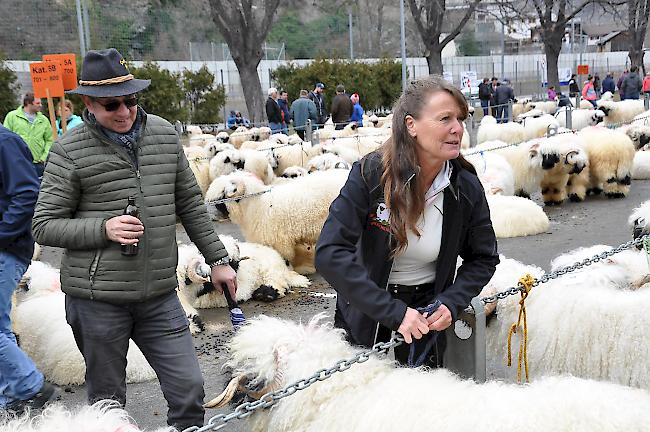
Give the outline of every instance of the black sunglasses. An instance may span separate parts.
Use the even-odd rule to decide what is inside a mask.
[[[113,101],[105,104],[101,103],[98,99],[95,99],[96,102],[103,106],[104,109],[108,112],[113,112],[119,109],[123,102],[127,108],[135,107],[138,103],[138,98],[135,96],[128,98],[126,98],[122,101]]]

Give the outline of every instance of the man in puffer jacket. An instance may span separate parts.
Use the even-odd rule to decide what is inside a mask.
[[[642,82],[638,74],[638,68],[634,65],[626,76],[623,81],[621,90],[621,94],[625,96],[625,99],[639,99],[642,88]]]
[[[40,244],[66,248],[61,265],[61,285],[66,297],[66,316],[86,364],[86,383],[89,404],[101,399],[114,399],[124,405],[126,400],[125,369],[129,338],[136,343],[156,372],[169,409],[166,422],[180,430],[203,423],[203,381],[187,319],[176,294],[177,280],[176,220],[177,216],[211,268],[211,279],[217,291],[225,284],[234,298],[236,287],[235,273],[229,264],[228,255],[211,224],[198,187],[173,126],[163,119],[146,113],[138,107],[136,94],[148,86],[151,81],[134,79],[127,69],[126,62],[117,50],[88,51],[84,59],[80,85],[72,93],[80,94],[86,107],[83,116],[84,124],[70,131],[53,145],[43,179],[32,226],[34,235]],[[123,214],[129,198],[133,196],[140,213],[136,216]],[[137,254],[129,257],[122,252],[123,245],[137,245]]]

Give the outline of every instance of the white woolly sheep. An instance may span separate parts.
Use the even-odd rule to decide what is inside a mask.
[[[507,123],[497,124],[495,118],[491,116],[484,116],[479,126],[477,133],[477,143],[479,144],[490,141],[502,141],[509,144],[516,144],[524,141],[525,133],[524,128],[521,124],[512,122]]]
[[[522,120],[522,125],[524,129],[524,137],[526,140],[545,137],[551,126],[557,128],[560,126],[558,120],[550,114],[545,114],[538,117],[527,117]]]
[[[277,161],[277,166],[274,170],[276,174],[282,174],[288,167],[295,166],[304,166],[308,160],[320,153],[320,149],[312,147],[310,142],[306,142],[300,145],[290,145],[273,148],[273,152]]]
[[[525,112],[521,114],[516,117],[513,118],[515,118],[517,122],[521,122],[523,119],[528,118],[535,118],[540,117],[547,113],[539,109],[532,109],[530,110]]]
[[[575,109],[571,109],[571,128],[574,130],[579,130],[588,126],[594,126],[603,121],[605,116],[604,111],[591,109],[589,110]],[[561,107],[555,115],[561,127],[567,127],[566,117],[567,107]]]
[[[200,147],[204,147],[208,144],[213,143],[218,141],[214,135],[210,134],[201,134],[199,135],[194,135],[190,137],[189,142],[189,147],[199,146]]]
[[[331,145],[333,144],[340,147],[343,146],[358,153],[361,157],[376,150],[386,141],[387,137],[384,135],[377,135],[373,136],[360,136],[336,138],[329,142],[323,143],[326,145]]]
[[[352,164],[360,159],[361,155],[355,150],[341,144],[340,144],[339,140],[337,140],[321,145],[321,151],[323,154],[328,153],[333,154],[341,158],[347,162],[347,163]],[[314,146],[315,151],[318,146]]]
[[[533,235],[545,232],[549,226],[549,222],[548,218],[540,206],[528,199],[515,196],[487,195],[487,199],[490,209],[490,215],[493,228],[497,238],[507,238]]]
[[[219,141],[215,141],[205,145],[204,149],[207,157],[210,158],[214,157],[218,153],[225,150],[233,149],[235,148],[231,144],[223,143]]]
[[[512,168],[506,159],[495,152],[480,152],[465,157],[475,168],[486,193],[493,195],[514,195],[514,174]]]
[[[551,115],[555,114],[558,107],[558,101],[535,101],[527,103],[526,107],[530,110],[538,110],[542,111],[547,114]]]
[[[220,152],[211,159],[209,163],[209,170],[208,168],[210,184],[218,177],[229,174],[234,171],[240,169],[244,169],[245,162],[239,150],[235,149],[230,149]]]
[[[314,157],[307,162],[305,167],[309,173],[316,171],[322,171],[334,169],[344,169],[349,171],[351,169],[351,165],[342,158],[331,153],[327,153]]]
[[[237,286],[236,301],[241,302],[246,301],[252,298],[257,301],[270,302],[283,297],[292,289],[301,288],[307,288],[311,282],[305,277],[288,268],[283,258],[272,248],[254,243],[240,242],[229,236],[219,235],[231,258],[231,266],[237,270]],[[185,298],[192,306],[200,309],[220,307],[228,307],[224,296],[215,290],[211,282],[201,279],[195,280],[189,278],[184,281],[179,281],[179,289]],[[181,245],[178,253],[191,257],[190,262],[195,265],[205,266],[205,261],[194,245]]]
[[[493,381],[481,384],[461,379],[447,370],[397,368],[390,359],[371,356],[367,361],[281,400],[270,410],[259,411],[250,417],[246,429],[255,432],[323,431],[413,431],[433,429],[440,432],[475,430],[487,432],[525,430],[529,432],[565,431],[586,432],[644,431],[650,419],[650,396],[647,392],[614,384],[569,377],[550,377],[522,386]],[[289,384],[335,364],[342,359],[355,358],[362,350],[346,343],[344,331],[319,322],[323,317],[316,317],[305,326],[261,315],[242,327],[228,344],[230,358],[226,364],[234,376],[225,392],[206,404],[207,408],[221,406],[228,402],[235,388],[264,388],[252,395],[280,389]],[[436,398],[435,416],[422,414],[431,412],[431,399],[434,389],[444,396]],[[503,409],[503,406],[526,406],[525,410]],[[473,409],[458,410],[465,406]]]
[[[470,148],[470,138],[469,134],[467,130],[466,122],[463,122],[463,135],[461,141],[461,150],[465,150]]]
[[[632,171],[632,179],[645,180],[650,179],[650,151],[637,151],[634,157]]]
[[[588,157],[585,151],[580,137],[574,134],[569,133],[552,136],[543,140],[540,148],[543,158],[542,166],[544,169],[544,175],[540,183],[544,203],[547,205],[558,205],[565,201],[569,195],[567,185],[569,184],[570,176],[580,174],[588,164]]]
[[[232,145],[236,148],[239,148],[243,142],[247,141],[252,140],[252,134],[247,128],[243,127],[238,127],[234,132],[230,134],[229,138],[228,143]]]
[[[608,198],[620,198],[628,195],[631,182],[631,173],[635,151],[633,143],[627,135],[618,131],[600,127],[588,127],[581,130],[578,134],[582,139],[589,158],[589,169],[590,183],[588,193],[598,194],[603,191]]]
[[[613,101],[614,99],[612,92],[607,91],[601,95],[600,100],[607,101]]]
[[[271,163],[275,163],[277,167],[276,159],[274,158],[272,153],[267,151],[249,150],[240,150],[241,157],[244,161],[243,170],[252,173],[262,180],[264,184],[271,184],[275,177]]]
[[[186,128],[187,133],[191,136],[194,136],[203,134],[203,132],[199,126],[195,125],[187,125]]]
[[[630,100],[616,101],[601,100],[597,101],[597,105],[598,109],[604,112],[606,116],[603,123],[606,126],[631,122],[639,114],[643,113],[645,110],[643,101],[639,100]]]
[[[293,134],[289,136],[288,141],[287,143],[290,145],[300,145],[304,142],[300,137],[300,136],[296,134]]]
[[[524,143],[517,146],[513,146],[500,149],[494,151],[505,158],[511,166],[514,174],[515,194],[527,198],[540,189],[540,183],[544,173],[542,166],[542,155],[540,152],[540,140],[532,140]],[[503,143],[496,141],[481,143],[475,148],[478,150],[486,150],[503,145]]]
[[[305,168],[296,166],[292,166],[285,169],[282,173],[280,177],[290,179],[296,178],[302,176],[304,176],[308,174],[308,172]]]
[[[294,259],[296,246],[302,243],[315,244],[329,211],[330,204],[338,195],[348,176],[347,170],[331,170],[316,172],[270,188],[251,177],[237,172],[231,174],[224,179],[212,184],[206,195],[214,199],[239,197],[260,192],[267,192],[256,196],[230,201],[219,207],[220,211],[229,213],[231,221],[238,225],[247,241],[263,244],[274,248],[295,267]]]
[[[228,143],[230,137],[228,133],[225,131],[219,131],[215,136],[216,140],[222,143]]]
[[[14,329],[20,338],[21,348],[34,361],[38,368],[50,382],[60,385],[82,385],[85,381],[85,362],[78,349],[71,329],[66,320],[65,305],[65,295],[60,291],[59,271],[44,263],[36,262],[31,264],[25,276],[25,281],[28,291],[19,301],[14,314]],[[147,381],[156,378],[155,373],[133,341],[130,341],[127,359],[127,382],[131,383]]]
[[[633,291],[622,290],[610,285],[597,285],[581,276],[571,275],[550,281],[533,289],[526,299],[528,334],[528,344],[527,351],[530,375],[533,380],[546,375],[570,375],[593,379],[606,380],[629,386],[650,390],[650,344],[638,343],[645,339],[650,320],[646,306],[650,301],[650,288]],[[509,296],[497,302],[497,319],[491,321],[487,328],[488,351],[491,364],[504,363],[506,359],[506,341],[511,325],[517,322],[520,296]],[[518,279],[527,273],[527,266],[521,265],[521,270],[511,272],[511,278],[499,291],[516,285]],[[518,346],[521,332],[517,331],[512,340],[513,346]]]
[[[532,101],[531,100],[530,98],[523,98],[512,104],[512,116],[513,118],[517,118],[522,114],[532,109],[527,106],[527,104]]]
[[[204,196],[211,181],[209,171],[209,156],[205,148],[197,146],[192,147],[184,147],[183,149],[188,160],[189,166],[195,177],[197,183]]]
[[[633,124],[634,123],[630,125],[625,125],[618,128],[616,130],[627,134],[632,141],[636,150],[643,149],[650,141],[650,125]]]
[[[111,400],[96,401],[92,406],[80,405],[71,410],[59,402],[48,406],[34,417],[34,412],[29,412],[19,417],[15,417],[0,415],[0,430],[4,432],[127,432],[145,432],[138,428],[134,421],[118,402]],[[173,432],[177,430],[169,427],[155,429],[155,432]]]
[[[645,284],[649,272],[647,259],[644,251],[632,250],[625,250],[581,269],[576,270],[566,277],[576,279],[576,283],[580,282],[587,286],[600,286],[611,287],[622,290],[636,290]],[[560,255],[551,261],[551,271],[555,271],[561,268],[570,266],[575,263],[613,249],[610,245],[596,245],[589,247],[581,247]]]

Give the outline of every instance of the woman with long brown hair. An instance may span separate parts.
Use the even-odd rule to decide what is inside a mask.
[[[371,153],[355,164],[345,185],[331,207],[316,248],[316,268],[338,293],[334,325],[345,330],[351,343],[366,346],[389,339],[392,331],[400,332],[408,345],[416,338],[415,353],[426,357],[426,364],[433,367],[441,366],[445,343],[444,334],[437,334],[433,344],[429,332],[441,332],[450,326],[460,312],[490,279],[498,262],[496,241],[484,192],[473,168],[460,154],[460,144],[463,132],[462,122],[468,114],[465,99],[460,91],[439,77],[431,77],[411,82],[394,106],[391,138],[376,152]],[[395,349],[396,359],[405,364],[409,353],[409,345]],[[421,313],[417,309],[440,301],[434,313]],[[456,262],[459,255],[464,262],[456,273]]]

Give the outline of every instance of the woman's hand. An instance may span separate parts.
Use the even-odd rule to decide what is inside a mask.
[[[452,317],[451,313],[445,304],[441,304],[435,312],[426,319],[428,326],[428,330],[442,331],[446,329],[451,325],[452,321]]]
[[[407,307],[406,313],[397,331],[404,337],[405,342],[409,344],[412,343],[412,338],[419,339],[425,334],[429,332],[429,326],[426,320],[422,314],[413,308]]]

